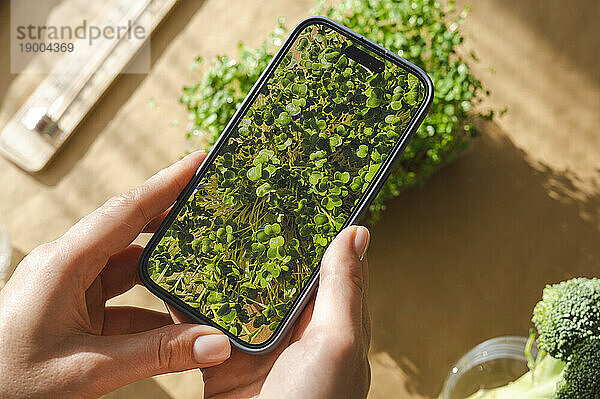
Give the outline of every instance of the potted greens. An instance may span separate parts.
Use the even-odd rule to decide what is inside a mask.
[[[464,17],[464,12],[453,18],[454,10],[436,0],[425,0],[417,2],[409,0],[346,0],[334,6],[317,5],[317,13],[330,17],[402,56],[427,71],[433,80],[436,91],[434,101],[428,116],[397,163],[385,186],[370,208],[375,218],[384,208],[384,202],[398,195],[405,187],[422,183],[435,172],[440,165],[453,159],[467,146],[469,139],[476,134],[473,119],[481,116],[492,117],[492,112],[485,115],[472,111],[486,93],[481,84],[472,74],[465,60],[456,52],[463,39],[457,28]],[[192,143],[191,148],[213,144],[243,99],[271,58],[285,33],[281,20],[280,26],[272,32],[271,39],[255,49],[240,44],[236,60],[222,55],[212,60],[197,84],[185,88],[181,101],[191,113],[191,126],[187,134]],[[197,137],[202,137],[205,143],[197,141]]]

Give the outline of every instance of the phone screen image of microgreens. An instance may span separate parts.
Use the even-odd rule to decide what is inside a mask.
[[[210,164],[206,168],[196,187],[148,257],[147,273],[157,285],[189,306],[190,310],[214,322],[246,344],[255,345],[265,343],[277,330],[320,262],[326,249],[360,202],[384,161],[390,155],[425,98],[425,86],[417,76],[402,66],[386,60],[325,25],[313,24],[300,32],[289,49]],[[357,62],[351,55],[357,48],[380,60],[384,68],[375,72]]]

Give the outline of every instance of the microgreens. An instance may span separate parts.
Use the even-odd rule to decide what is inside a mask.
[[[481,115],[473,109],[487,92],[472,74],[466,62],[456,51],[463,41],[459,28],[465,13],[461,12],[455,19],[453,3],[436,0],[343,0],[339,2],[319,2],[315,13],[330,17],[426,70],[434,82],[436,93],[427,117],[396,164],[383,188],[371,206],[372,220],[376,219],[385,206],[385,201],[395,197],[407,186],[424,183],[443,163],[453,159],[468,145],[468,138],[477,134],[472,122],[475,117],[493,117],[493,111]],[[220,134],[243,99],[266,66],[285,33],[285,29],[281,21],[279,26],[273,32],[270,40],[255,48],[240,45],[236,61],[224,55],[212,60],[199,83],[185,88],[181,101],[191,113],[193,123],[187,137],[203,136],[212,144]],[[306,93],[306,86],[300,83],[291,86],[292,91],[302,97],[295,101],[302,101]],[[378,91],[370,91],[369,104],[374,105],[378,102]],[[403,105],[397,92],[391,107],[396,110]],[[410,91],[401,98],[409,105],[415,100]],[[364,157],[368,155],[363,148],[357,155]],[[299,43],[299,49],[309,45],[307,41]],[[477,61],[476,56],[471,52],[472,61]],[[305,106],[291,101],[295,105]],[[335,101],[342,101],[336,96]]]
[[[326,248],[344,224],[412,119],[425,96],[423,83],[406,70],[388,61],[383,72],[373,73],[344,54],[344,49],[353,44],[342,35],[322,25],[311,25],[302,32],[283,59],[205,173],[194,191],[151,255],[148,268],[151,278],[162,287],[236,336],[253,343],[265,342],[280,324],[322,257]]]

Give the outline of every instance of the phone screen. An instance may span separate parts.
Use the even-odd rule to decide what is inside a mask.
[[[360,202],[386,158],[390,156],[424,100],[426,87],[417,76],[401,65],[386,60],[325,25],[313,23],[300,33],[245,113],[199,181],[197,185],[148,258],[147,273],[153,281],[199,314],[215,323],[246,344],[263,344],[276,332],[319,264],[326,249]]]

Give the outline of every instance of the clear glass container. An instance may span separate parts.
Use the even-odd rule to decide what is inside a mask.
[[[450,372],[444,384],[441,394],[439,399],[465,399],[483,389],[490,389],[506,385],[520,377],[528,371],[527,361],[525,350],[528,338],[515,336],[506,336],[488,340],[478,345],[461,358]],[[531,354],[535,360],[538,353],[535,343],[531,350]]]

